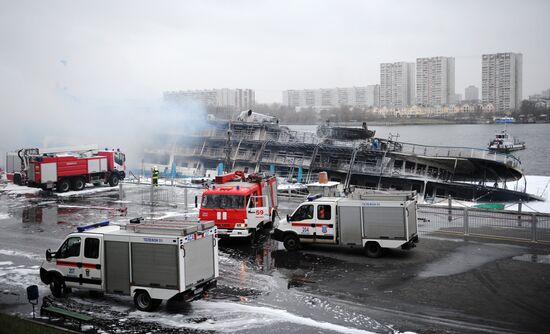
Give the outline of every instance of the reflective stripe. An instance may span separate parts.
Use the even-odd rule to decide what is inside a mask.
[[[101,264],[86,263],[76,262],[65,261],[57,260],[56,263],[56,265],[61,266],[89,268],[92,269],[101,269]]]
[[[298,226],[315,227],[321,227],[326,226],[329,228],[333,228],[333,224],[315,223],[291,223],[291,226]]]

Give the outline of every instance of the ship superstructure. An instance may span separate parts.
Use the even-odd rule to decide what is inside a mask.
[[[361,187],[380,189],[413,190],[427,198],[451,196],[456,199],[491,201],[539,200],[516,186],[524,177],[520,162],[515,156],[476,148],[432,146],[414,144],[378,138],[354,141],[326,140],[312,133],[293,131],[275,122],[256,123],[237,121],[210,121],[210,126],[194,133],[174,136],[175,145],[168,150],[155,148],[146,150],[145,162],[170,166],[174,163],[179,171],[185,174],[197,176],[216,169],[222,162],[227,170],[248,170],[252,172],[273,172],[280,176],[306,183],[317,179],[318,172],[327,171],[331,180],[343,183],[346,188]],[[507,185],[513,181],[517,188],[509,189]]]

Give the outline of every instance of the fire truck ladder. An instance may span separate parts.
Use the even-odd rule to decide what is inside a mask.
[[[348,189],[353,171],[353,165],[354,165],[358,149],[357,147],[354,147],[350,161],[348,172],[346,178],[344,185],[344,189]]]
[[[319,144],[317,144],[314,149],[309,166],[308,167],[308,172],[306,178],[306,182],[308,183],[312,181],[310,180],[314,164],[317,154],[318,154]]]

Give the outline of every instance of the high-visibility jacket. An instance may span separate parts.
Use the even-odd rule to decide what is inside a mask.
[[[153,170],[152,174],[152,178],[154,179],[158,179],[159,177],[159,171],[157,170]]]

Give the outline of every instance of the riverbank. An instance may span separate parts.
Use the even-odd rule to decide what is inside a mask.
[[[368,126],[394,126],[417,125],[460,125],[483,124],[499,124],[492,121],[493,120],[483,119],[464,119],[456,120],[427,118],[398,118],[394,119],[374,120],[367,120],[366,122]],[[351,122],[344,122],[332,123],[342,126],[362,127],[362,121],[353,121]],[[509,124],[529,124],[533,125],[538,124],[547,124],[550,122],[541,121],[535,122],[530,122],[526,123],[522,122],[515,122]],[[287,126],[318,126],[317,122],[312,123],[302,124],[284,124]]]

